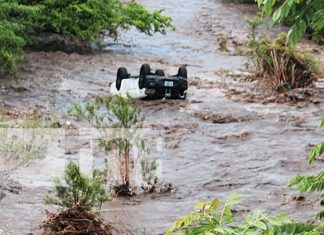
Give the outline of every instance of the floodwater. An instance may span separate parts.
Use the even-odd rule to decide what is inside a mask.
[[[236,209],[240,213],[253,210],[257,208],[268,213],[286,212],[293,219],[307,220],[321,207],[318,195],[305,194],[304,200],[297,200],[299,195],[296,189],[289,189],[285,186],[291,177],[300,173],[313,173],[323,169],[324,163],[320,162],[310,166],[306,162],[307,153],[311,145],[323,140],[323,132],[317,127],[324,110],[323,97],[315,102],[288,103],[280,104],[236,101],[227,96],[227,92],[232,89],[255,86],[250,84],[243,84],[234,77],[223,77],[219,71],[229,70],[238,75],[245,62],[245,57],[232,55],[234,51],[233,45],[242,41],[248,33],[248,28],[244,22],[244,16],[250,16],[255,11],[254,7],[243,5],[237,7],[217,1],[205,0],[154,1],[142,0],[148,8],[165,9],[165,13],[173,18],[177,30],[166,35],[142,36],[135,31],[123,32],[118,43],[106,39],[103,46],[104,52],[85,55],[67,54],[60,52],[27,52],[25,62],[21,64],[21,81],[3,80],[0,94],[1,104],[16,110],[37,109],[44,113],[56,112],[61,120],[68,120],[67,110],[74,103],[83,103],[97,96],[109,95],[111,90],[109,85],[115,81],[115,75],[118,67],[124,66],[133,74],[137,74],[142,63],[150,63],[153,68],[161,68],[170,74],[175,74],[180,65],[187,65],[190,83],[187,100],[137,100],[145,115],[144,127],[150,129],[146,136],[151,158],[157,160],[160,164],[162,179],[173,184],[175,188],[171,193],[144,195],[127,199],[115,199],[103,206],[102,216],[116,225],[121,234],[145,234],[154,235],[163,233],[177,218],[189,212],[195,202],[219,197],[223,199],[233,192],[242,194],[242,204]],[[85,162],[81,165],[90,167],[92,162],[81,156],[85,151],[80,154],[80,149],[86,149],[93,144],[87,139],[88,133],[80,131],[76,133],[71,130],[58,130],[56,144],[51,145],[45,159],[36,161],[15,171],[11,177],[23,186],[18,195],[8,193],[0,202],[0,234],[40,234],[38,226],[45,217],[45,208],[50,208],[43,204],[44,195],[50,190],[53,177],[62,175],[67,158],[78,158]],[[218,50],[217,37],[226,36],[229,40],[229,53],[223,53]],[[100,153],[94,161],[100,163]],[[270,34],[265,26],[261,31]]]

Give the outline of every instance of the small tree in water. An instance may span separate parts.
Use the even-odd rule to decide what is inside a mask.
[[[55,185],[55,196],[46,196],[44,201],[48,204],[52,204],[60,206],[64,208],[72,208],[76,206],[81,206],[90,211],[94,207],[100,207],[103,202],[108,200],[105,190],[101,183],[102,179],[102,174],[98,170],[94,170],[91,176],[86,176],[81,173],[79,165],[72,161],[70,161],[66,167],[65,174],[63,180],[59,178],[55,179],[54,183]]]
[[[45,203],[57,205],[62,207],[62,210],[58,214],[46,211],[47,219],[41,224],[42,234],[87,234],[110,235],[112,234],[113,227],[111,225],[107,224],[95,213],[91,210],[95,207],[101,208],[101,204],[108,199],[106,192],[102,184],[102,175],[98,170],[94,170],[91,176],[85,176],[80,170],[80,166],[71,160],[66,167],[64,178],[62,179],[57,178],[54,182],[55,186],[55,196],[46,196]]]
[[[132,147],[138,147],[142,150],[144,150],[144,141],[138,137],[137,131],[140,126],[141,128],[142,119],[140,115],[140,109],[135,105],[131,103],[131,99],[129,97],[125,98],[120,96],[113,97],[115,98],[106,97],[103,99],[97,99],[92,103],[87,103],[84,108],[80,104],[75,105],[69,112],[80,119],[85,119],[99,131],[102,137],[99,140],[99,146],[103,148],[107,152],[113,150],[115,151],[115,156],[117,159],[117,163],[122,180],[121,184],[114,186],[116,192],[122,194],[132,194],[130,183],[130,154]]]

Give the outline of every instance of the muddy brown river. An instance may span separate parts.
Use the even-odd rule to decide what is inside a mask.
[[[323,97],[315,102],[287,103],[281,104],[271,103],[267,104],[235,101],[226,95],[228,90],[255,86],[237,81],[236,76],[224,77],[220,71],[228,70],[235,74],[241,74],[245,61],[244,57],[234,55],[234,45],[244,39],[249,31],[243,19],[252,15],[256,9],[248,5],[235,6],[215,0],[176,0],[142,0],[143,4],[152,9],[165,9],[165,14],[172,17],[177,30],[166,35],[145,36],[134,31],[122,32],[118,43],[106,38],[102,45],[103,51],[85,55],[74,54],[66,54],[62,52],[26,52],[25,60],[21,65],[21,81],[1,80],[0,103],[15,110],[25,110],[36,109],[44,113],[55,113],[63,120],[68,120],[67,109],[74,103],[83,103],[97,96],[109,95],[110,89],[109,84],[115,81],[117,67],[124,66],[136,74],[142,63],[149,63],[155,68],[162,68],[170,74],[175,73],[180,65],[187,64],[190,82],[187,100],[137,100],[145,116],[144,127],[149,129],[146,138],[150,151],[149,157],[159,161],[162,179],[173,184],[175,188],[170,193],[135,196],[131,198],[114,199],[103,206],[102,216],[116,226],[120,234],[139,234],[154,235],[161,234],[171,225],[174,220],[189,212],[195,202],[219,197],[223,199],[233,192],[240,193],[243,197],[237,211],[243,213],[257,208],[267,213],[286,212],[291,219],[308,220],[321,206],[317,194],[305,194],[304,200],[297,200],[299,195],[295,188],[288,189],[286,185],[291,177],[300,173],[314,173],[324,168],[324,162],[308,165],[306,161],[307,153],[311,145],[323,140],[323,131],[318,128],[319,120],[324,112]],[[82,133],[74,140],[75,133],[64,130],[59,130],[57,145],[50,146],[45,159],[35,161],[14,171],[11,178],[23,186],[18,195],[5,192],[6,196],[0,199],[0,234],[40,234],[39,225],[45,217],[45,208],[54,209],[43,204],[44,195],[50,190],[53,177],[63,175],[65,159],[80,157],[79,150],[91,144],[86,138],[87,133]],[[221,53],[216,39],[225,35],[229,40],[229,53]],[[264,26],[260,31],[269,35],[273,34]],[[282,28],[274,28],[277,33]]]

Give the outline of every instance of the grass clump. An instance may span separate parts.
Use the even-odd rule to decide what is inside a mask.
[[[47,150],[49,139],[50,130],[46,129],[48,122],[44,121],[38,116],[27,116],[23,119],[15,119],[9,118],[0,111],[0,160],[2,160],[4,164],[8,164],[8,170],[13,170],[17,167],[24,164],[36,159],[40,159],[45,157]]]
[[[262,77],[268,86],[278,91],[299,88],[304,88],[309,86],[316,80],[317,76],[316,76],[320,71],[318,62],[309,54],[300,52],[296,47],[288,43],[286,34],[280,34],[275,40],[263,39],[259,41],[251,39],[248,46],[252,49],[249,56],[256,71],[256,77]]]

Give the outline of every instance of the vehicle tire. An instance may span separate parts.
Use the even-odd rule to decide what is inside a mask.
[[[146,76],[151,74],[151,69],[149,64],[143,64],[140,69],[139,84],[138,84],[140,89],[144,88],[145,80],[145,78]]]
[[[185,66],[181,66],[178,71],[178,72],[177,76],[180,77],[187,78],[187,70]]]
[[[159,76],[163,76],[164,78],[165,74],[164,70],[160,69],[158,69],[157,71],[156,69],[155,75]]]
[[[118,68],[117,72],[116,85],[116,89],[119,90],[120,90],[121,86],[122,80],[128,78],[129,75],[126,68],[125,67],[121,67],[119,68]]]

